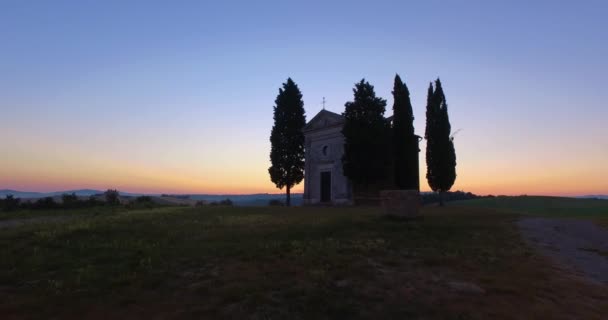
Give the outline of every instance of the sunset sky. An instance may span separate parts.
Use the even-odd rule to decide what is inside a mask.
[[[387,115],[392,114],[392,86],[395,73],[399,73],[409,87],[414,108],[416,133],[424,135],[426,91],[429,82],[440,76],[446,94],[453,131],[460,130],[455,137],[458,175],[453,189],[483,194],[538,194],[571,195],[608,194],[608,2],[602,1],[135,1],[9,1],[0,2],[0,187],[28,191],[54,191],[81,188],[116,188],[123,191],[159,193],[236,193],[281,192],[271,183],[268,174],[273,105],[280,86],[290,76],[302,90],[308,121],[320,110],[323,96],[327,99],[327,109],[341,114],[345,102],[351,100],[354,83],[364,78],[374,85],[377,94],[388,100]],[[420,153],[422,190],[428,190],[423,141]],[[302,183],[293,191],[302,192]]]

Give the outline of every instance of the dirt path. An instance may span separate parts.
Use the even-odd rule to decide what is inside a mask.
[[[42,216],[44,217],[25,218],[21,219],[17,219],[1,220],[0,223],[0,229],[17,227],[26,224],[37,223],[60,222],[64,222],[72,219],[75,217],[67,216]]]
[[[608,284],[608,230],[602,228],[590,221],[584,220],[568,219],[524,218],[517,222],[525,239],[544,253],[554,259],[566,268],[580,272],[589,279]]]

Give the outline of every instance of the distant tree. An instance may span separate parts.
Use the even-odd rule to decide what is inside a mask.
[[[75,193],[71,193],[73,194],[62,194],[62,203],[64,208],[73,208],[77,206],[78,206],[78,198]]]
[[[151,203],[153,202],[151,197],[149,196],[139,196],[135,198],[135,202],[140,203]]]
[[[456,192],[447,192],[443,193],[442,197],[441,197],[439,193],[425,193],[421,194],[421,201],[423,205],[441,202],[443,196],[443,201],[454,201],[469,200],[474,199],[481,198],[481,196],[471,193],[472,192],[454,191]]]
[[[432,190],[440,193],[440,206],[444,206],[443,193],[450,190],[456,179],[456,158],[453,138],[450,134],[451,130],[448,113],[448,107],[440,80],[436,79],[434,91],[432,83],[430,85],[427,98],[426,123],[425,138],[427,141],[426,157],[427,161],[427,180]]]
[[[160,206],[160,204],[155,203],[151,197],[149,196],[140,196],[136,197],[125,205],[125,208],[130,209],[152,208],[156,206]]]
[[[344,174],[357,185],[367,186],[372,183],[385,179],[388,174],[388,168],[390,164],[390,126],[384,116],[386,105],[386,100],[376,96],[372,85],[363,79],[353,88],[354,100],[346,103],[344,112],[345,122],[342,132],[345,138],[344,147],[344,152],[342,160]]]
[[[406,84],[402,82],[400,76],[396,74],[394,82],[394,87],[392,92],[394,99],[393,109],[392,146],[395,174],[395,184],[400,189],[419,190],[419,185],[418,136],[415,135],[413,122],[414,118],[410,98],[410,94]]]
[[[44,198],[39,199],[33,204],[32,208],[39,209],[53,209],[58,207],[58,206],[53,197],[46,197]]]
[[[119,192],[117,190],[113,189],[108,189],[104,194],[106,201],[107,204],[112,205],[118,205],[120,202],[119,196]]]
[[[84,202],[83,206],[84,205],[88,207],[102,206],[103,205],[103,201],[99,200],[96,196],[92,195],[85,201]]]
[[[13,211],[19,208],[20,202],[21,202],[20,198],[16,198],[12,195],[6,195],[5,199],[3,201],[3,205],[2,207],[4,211]]]
[[[291,202],[290,195],[291,188],[303,180],[304,176],[304,136],[302,130],[306,123],[304,105],[301,92],[298,87],[292,79],[288,78],[286,83],[283,84],[283,88],[279,89],[279,93],[275,101],[274,112],[274,124],[270,135],[271,149],[270,156],[271,166],[268,170],[272,181],[279,189],[286,188],[286,205],[289,206]]]
[[[219,202],[219,205],[226,206],[232,206],[233,204],[232,200],[231,200],[227,198],[228,199],[222,200]]]

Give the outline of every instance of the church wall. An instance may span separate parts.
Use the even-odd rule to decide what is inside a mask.
[[[331,171],[331,202],[334,204],[352,204],[352,188],[349,181],[343,174],[341,158],[343,154],[344,138],[341,132],[342,126],[335,126],[307,133],[305,145],[306,149],[305,188],[304,200],[305,204],[313,204],[320,203],[321,199],[321,184],[320,177],[322,171]]]

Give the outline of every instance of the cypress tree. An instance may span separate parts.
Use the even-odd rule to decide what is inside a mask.
[[[436,148],[435,131],[437,114],[436,105],[434,101],[434,90],[432,82],[430,82],[427,94],[426,119],[425,135],[424,137],[427,141],[426,146],[427,180],[429,185],[433,191],[437,191],[436,182],[437,181],[436,174]]]
[[[415,135],[413,122],[414,118],[410,98],[410,94],[406,84],[402,82],[401,77],[397,74],[394,81],[394,87],[392,93],[394,98],[393,111],[393,125],[392,132],[393,144],[392,148],[393,154],[395,174],[395,184],[400,189],[408,189],[419,190],[419,186],[418,137]]]
[[[344,153],[342,160],[344,174],[357,185],[367,187],[372,183],[381,181],[387,177],[390,160],[390,129],[387,121],[384,116],[386,105],[386,100],[376,96],[372,85],[363,79],[353,88],[354,100],[346,103],[344,112],[345,122],[342,132],[345,138]]]
[[[270,154],[271,166],[268,170],[270,175],[271,180],[279,189],[286,188],[286,205],[290,207],[290,191],[292,187],[302,181],[304,177],[304,136],[302,130],[306,123],[304,105],[301,92],[298,87],[292,79],[288,78],[286,83],[283,83],[283,88],[279,88],[279,93],[275,101],[274,112],[274,124],[272,128],[270,139],[271,145],[271,150]]]
[[[450,136],[451,128],[448,113],[448,108],[444,92],[440,80],[436,79],[434,91],[432,84],[430,85],[427,98],[427,107],[426,114],[427,118],[425,136],[427,140],[427,148],[426,152],[427,160],[427,178],[429,185],[433,191],[440,193],[440,205],[443,206],[443,193],[449,191],[454,183],[456,178],[456,158],[453,137]]]

